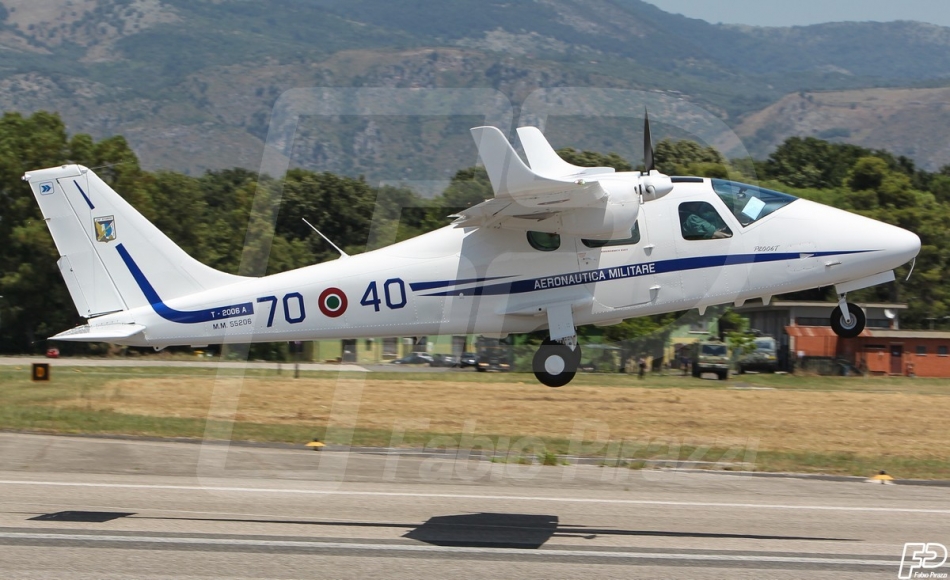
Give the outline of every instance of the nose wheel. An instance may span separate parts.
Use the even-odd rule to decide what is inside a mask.
[[[539,348],[533,359],[533,370],[536,377],[542,384],[551,387],[560,387],[566,385],[575,377],[581,358],[581,350],[578,344],[572,349],[566,345],[556,341],[546,339]]]
[[[844,294],[839,295],[839,305],[833,310],[830,320],[831,326],[834,332],[839,336],[845,338],[853,338],[858,336],[864,329],[866,325],[866,316],[862,309],[858,306],[852,303],[847,302]]]

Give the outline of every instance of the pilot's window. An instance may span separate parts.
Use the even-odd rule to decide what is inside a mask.
[[[719,214],[711,204],[697,201],[681,203],[679,207],[679,213],[683,239],[690,240],[729,238],[733,235],[730,229]]]
[[[796,200],[794,196],[776,191],[736,182],[719,179],[711,179],[714,190],[732,212],[743,227],[747,226]]]
[[[556,251],[560,246],[560,236],[557,234],[534,231],[527,231],[527,238],[531,246],[535,249],[541,251]]]
[[[628,245],[632,245],[637,244],[640,240],[640,234],[638,224],[635,222],[628,238],[600,240],[596,239],[583,239],[581,240],[584,245],[589,248],[599,248],[611,246]]]

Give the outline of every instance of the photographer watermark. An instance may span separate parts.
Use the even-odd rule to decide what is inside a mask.
[[[477,432],[475,420],[466,420],[460,435],[438,435],[428,438],[422,448],[407,449],[405,445],[411,431],[424,432],[430,424],[430,420],[396,421],[382,476],[383,481],[447,482],[452,481],[500,481],[525,482],[544,474],[566,483],[578,480],[596,480],[603,483],[621,484],[636,478],[647,479],[669,476],[661,474],[686,470],[707,470],[754,471],[759,441],[753,438],[645,436],[641,437],[612,437],[610,427],[603,421],[578,419],[567,441],[556,438],[495,436]],[[558,466],[558,471],[543,472],[543,467]]]
[[[944,544],[931,542],[929,543],[906,543],[903,550],[898,578],[902,580],[925,578],[944,579],[948,578],[948,572],[939,572],[935,570],[944,566],[948,558],[948,550]]]

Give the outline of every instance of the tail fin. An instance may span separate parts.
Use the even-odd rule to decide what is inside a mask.
[[[217,271],[200,263],[189,256],[90,170],[77,164],[28,172],[22,179],[29,182],[61,256],[58,264],[79,314],[87,318],[148,305],[159,296],[165,300],[235,283],[244,278]]]
[[[517,128],[517,132],[531,168],[536,173],[552,178],[575,177],[600,174],[615,173],[614,167],[586,167],[576,166],[565,161],[558,155],[538,128],[529,126]]]

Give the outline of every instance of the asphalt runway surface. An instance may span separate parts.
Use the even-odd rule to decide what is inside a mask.
[[[897,578],[904,542],[950,542],[950,488],[892,485],[670,471],[640,471],[584,465],[550,466],[493,463],[487,460],[412,452],[309,451],[305,448],[249,446],[0,433],[0,579],[257,578]]]

